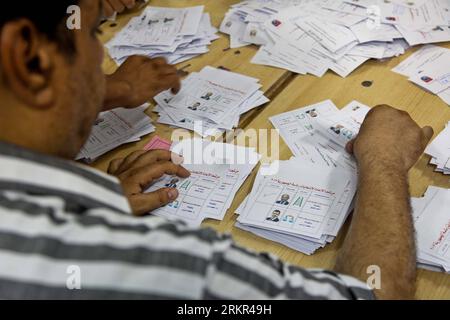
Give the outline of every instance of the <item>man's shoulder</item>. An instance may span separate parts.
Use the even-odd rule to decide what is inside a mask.
[[[68,207],[89,209],[102,207],[124,213],[131,213],[128,202],[117,179],[95,170],[72,161],[61,159],[0,142],[0,164],[3,169],[0,173],[0,190],[34,195],[35,196],[60,198]]]

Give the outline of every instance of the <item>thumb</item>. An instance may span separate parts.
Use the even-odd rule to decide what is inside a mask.
[[[433,129],[429,126],[425,126],[427,127],[422,128],[423,136],[424,134],[423,146],[426,147],[430,141],[434,134],[434,133]]]
[[[177,190],[173,188],[164,188],[153,192],[144,194],[142,193],[129,196],[130,204],[134,215],[142,216],[151,212],[176,200],[179,194]]]
[[[349,154],[353,154],[354,152],[354,145],[355,139],[354,139],[350,141],[349,141],[346,146],[345,148],[346,150]]]
[[[115,174],[118,170],[122,164],[123,164],[125,159],[124,158],[120,158],[118,159],[112,160],[109,165],[108,170],[107,169],[108,174],[115,175]]]

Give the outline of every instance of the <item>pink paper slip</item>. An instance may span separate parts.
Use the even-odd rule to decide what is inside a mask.
[[[170,150],[172,143],[169,141],[163,139],[158,136],[155,136],[144,148],[144,150],[150,151],[148,150]]]

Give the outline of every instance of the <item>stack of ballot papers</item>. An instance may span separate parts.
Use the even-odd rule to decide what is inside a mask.
[[[153,99],[159,104],[154,110],[160,116],[157,122],[193,131],[203,137],[212,136],[222,133],[226,130],[230,130],[238,126],[241,115],[269,101],[260,90],[261,86],[258,79],[253,78],[223,70],[210,67],[206,67],[200,72],[191,74],[182,82],[182,89],[177,95],[173,95],[169,90],[162,93]]]
[[[422,268],[434,271],[444,271],[450,274],[450,190],[436,187],[429,187],[423,198],[412,198],[411,203],[413,210],[414,223],[416,231],[417,250],[418,260],[418,266]]]
[[[124,144],[139,141],[141,137],[154,132],[155,128],[152,124],[151,119],[145,113],[146,109],[150,106],[146,104],[134,109],[127,109],[121,108],[101,113],[93,126],[92,131],[88,140],[76,158],[76,160],[83,160],[87,162],[92,162],[102,155]]]
[[[170,220],[180,220],[191,226],[198,226],[206,219],[222,220],[232,203],[237,192],[260,160],[260,155],[253,149],[199,139],[187,139],[172,145],[172,152],[182,155],[184,159],[183,166],[190,171],[191,175],[185,179],[167,175],[161,178],[145,192],[152,192],[162,188],[176,188],[179,192],[179,197],[173,202],[166,206],[151,212],[155,215],[164,217]]]
[[[174,64],[179,63],[208,52],[210,43],[219,38],[217,34],[218,30],[212,26],[209,14],[204,13],[204,6],[196,6],[198,7],[179,8],[147,7],[139,17],[132,18],[128,24],[110,41],[106,45],[110,55],[115,62],[119,65],[123,63],[129,56],[136,55],[151,57],[164,57],[169,63]]]
[[[340,110],[335,105],[331,100],[325,101],[271,117],[270,120],[294,155],[317,165],[334,169],[356,171],[357,167],[354,158],[346,152],[345,147],[347,143],[356,137],[365,118],[370,109],[369,107],[357,101],[353,101]]]
[[[356,192],[357,174],[357,166],[353,157],[345,151],[346,144],[356,137],[370,108],[356,101],[352,102],[340,110],[328,99],[319,103],[275,116],[270,119],[295,156],[292,160],[276,162],[272,166],[277,168],[264,169],[264,172],[278,172],[274,174],[263,174],[262,168],[256,179],[252,192],[237,210],[239,217],[237,227],[309,255],[333,241],[353,207],[353,200]]]
[[[252,191],[244,203],[238,210],[239,216],[236,227],[253,233],[259,236],[282,244],[293,249],[310,255],[334,240],[352,209],[357,187],[357,176],[353,170],[338,169],[311,163],[305,158],[293,158],[288,161],[282,161],[272,164],[277,166],[277,173],[272,175],[262,175],[262,168],[256,178]],[[270,168],[267,172],[273,172]]]
[[[409,78],[410,81],[430,92],[439,96],[446,104],[450,105],[450,49],[432,45],[428,45],[423,47],[397,66],[393,71]],[[450,32],[450,27],[448,29]]]
[[[429,145],[424,152],[432,157],[430,163],[436,166],[436,171],[445,174],[450,175],[450,123],[449,121],[446,127]]]
[[[390,1],[380,0],[250,0],[233,5],[220,26],[220,31],[230,35],[230,44],[232,48],[254,44],[261,46],[251,62],[286,69],[299,74],[311,74],[320,78],[330,69],[342,77],[347,76],[369,59],[381,60],[401,55],[411,46],[422,44],[450,41],[450,0],[394,0]]]

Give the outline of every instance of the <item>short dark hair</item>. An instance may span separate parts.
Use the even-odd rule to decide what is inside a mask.
[[[68,17],[67,8],[72,5],[78,5],[81,0],[14,0],[2,9],[0,15],[0,30],[7,22],[22,18],[26,18],[32,21],[40,32],[44,33],[49,39],[58,42],[64,50],[74,51],[75,47],[73,41],[68,35],[69,34],[65,28],[65,18]]]

